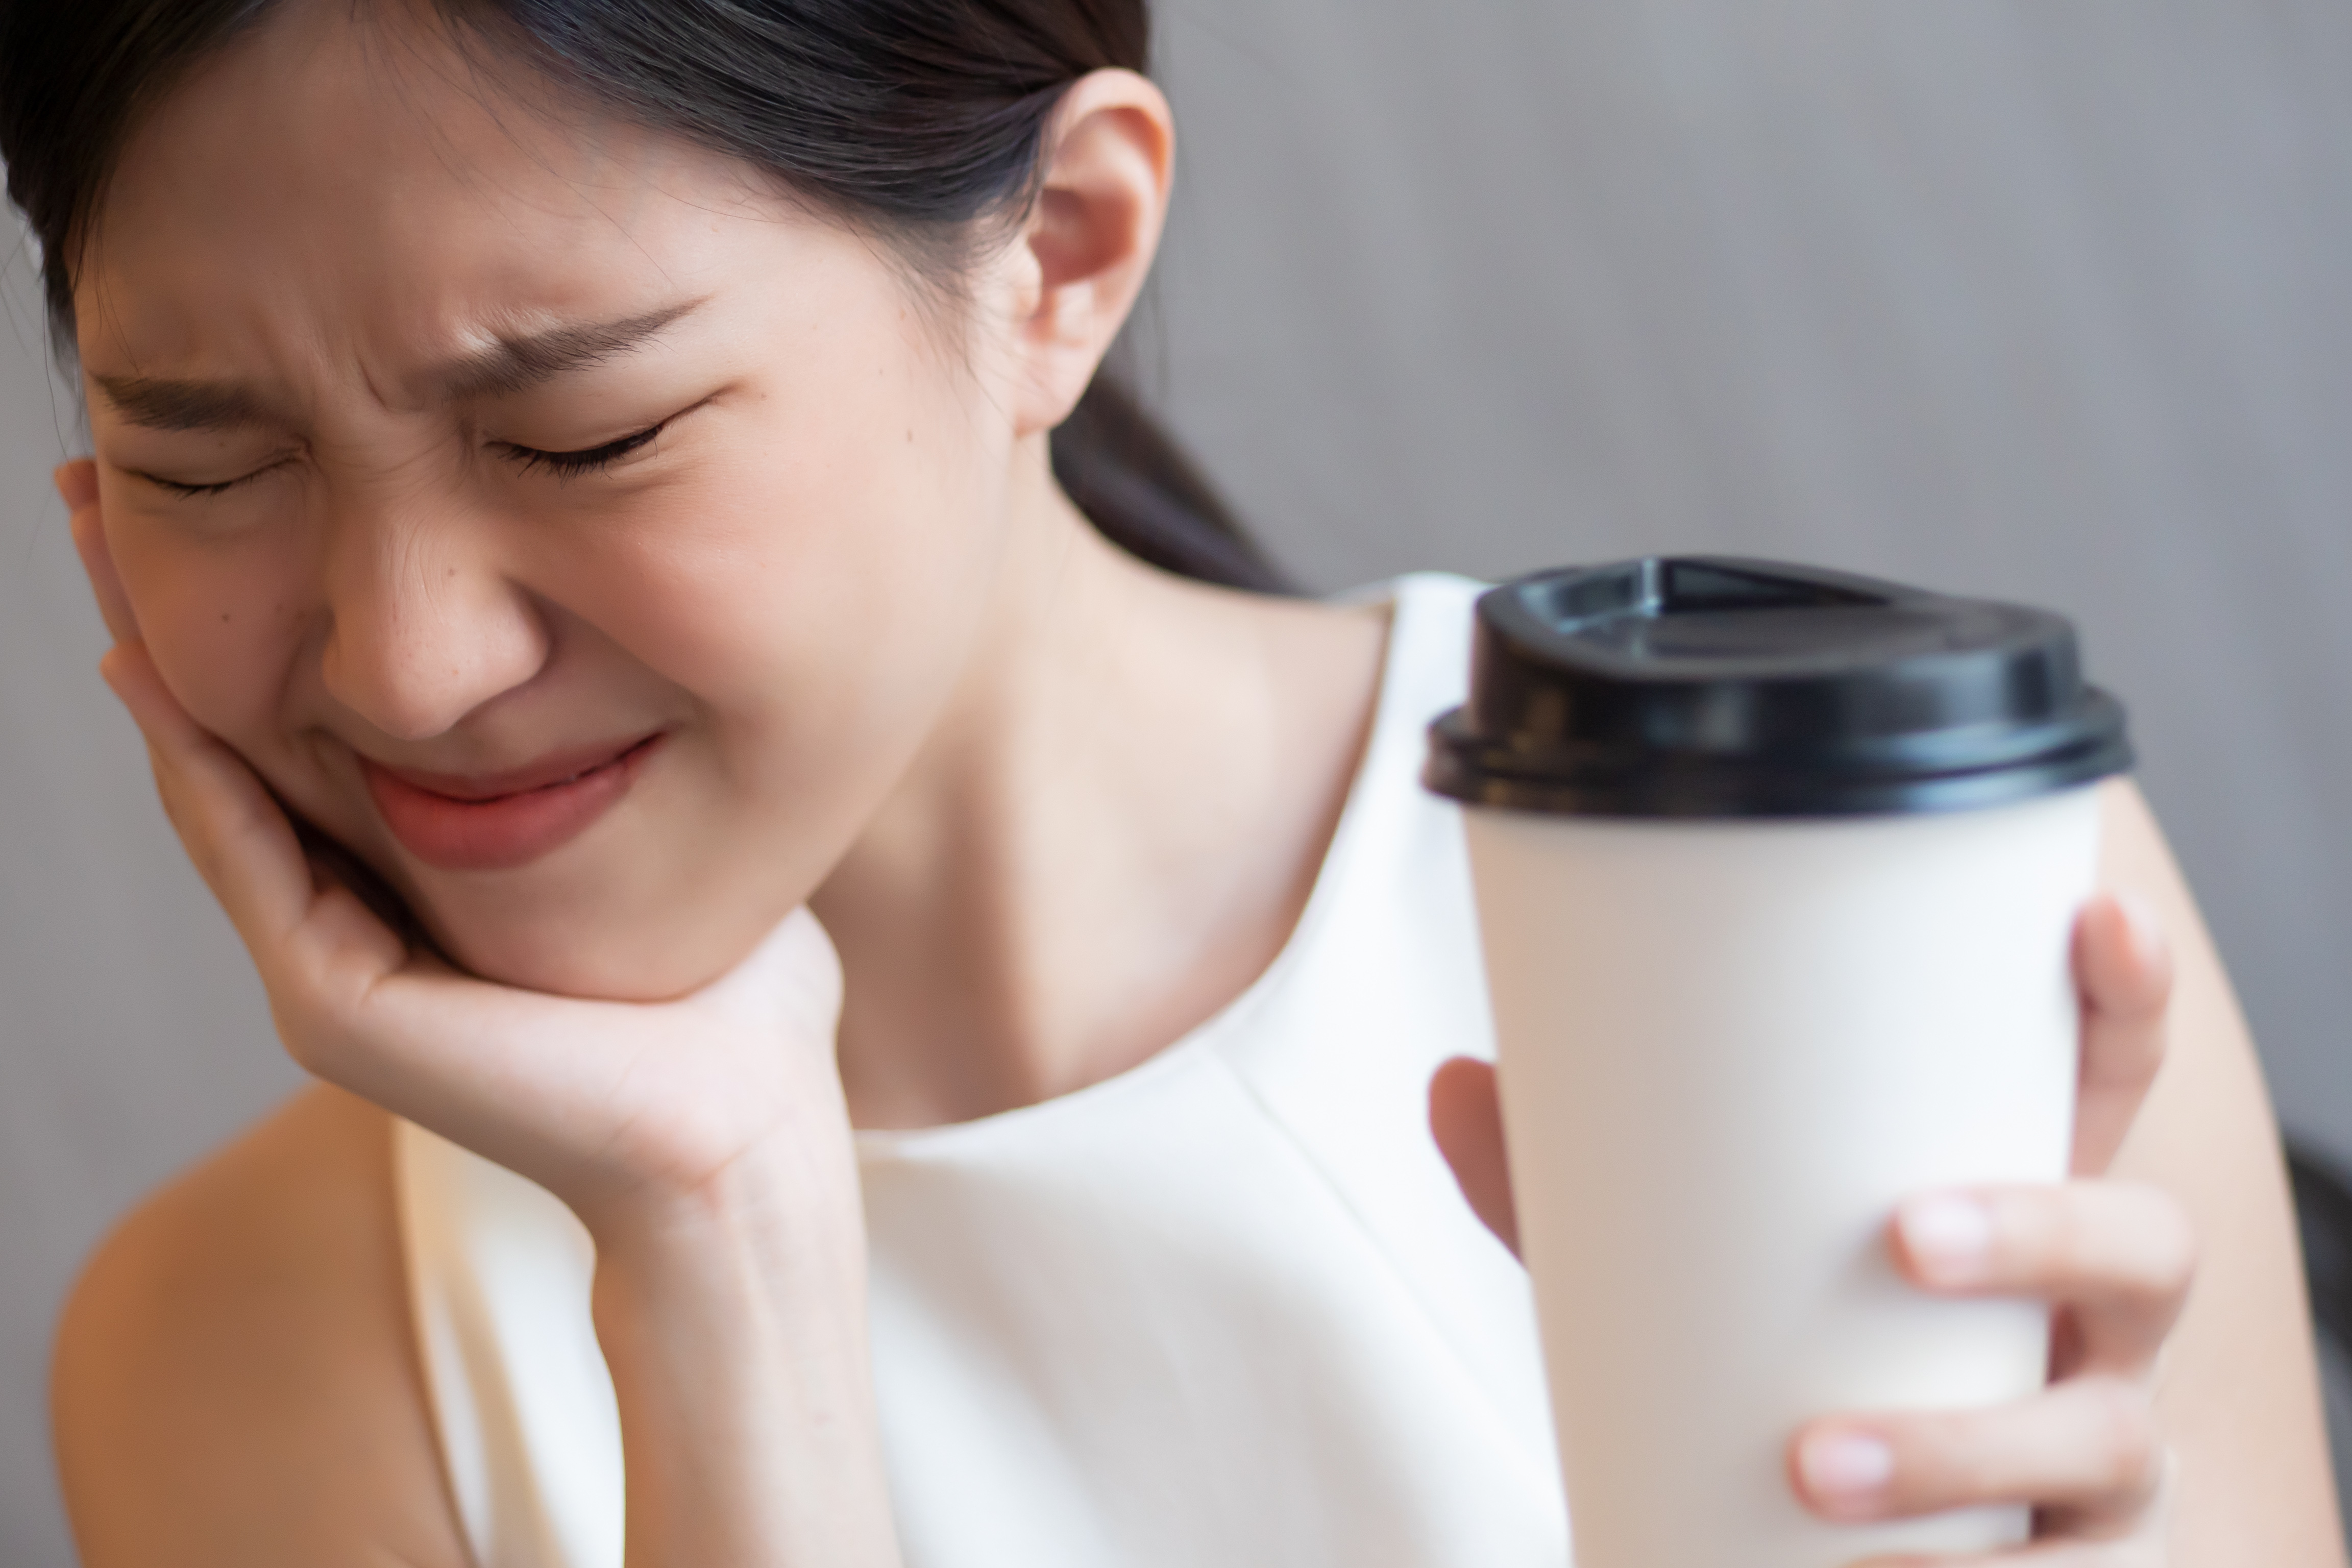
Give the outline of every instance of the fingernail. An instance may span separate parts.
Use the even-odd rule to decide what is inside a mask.
[[[1906,1249],[1921,1273],[1935,1283],[1969,1284],[1981,1278],[1990,1257],[1993,1237],[1991,1217],[1983,1204],[1973,1197],[1948,1194],[1923,1199],[1906,1205],[1901,1215],[1901,1230]]]
[[[1878,1493],[1893,1477],[1895,1464],[1891,1447],[1884,1441],[1869,1435],[1849,1431],[1819,1434],[1805,1440],[1800,1451],[1800,1469],[1808,1492],[1823,1500],[1860,1500]]]

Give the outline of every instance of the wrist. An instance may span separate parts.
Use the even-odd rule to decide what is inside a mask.
[[[629,1465],[629,1561],[725,1563],[761,1562],[896,1565],[898,1557],[882,1463],[867,1333],[864,1233],[854,1166],[797,1147],[757,1150],[691,1192],[599,1205],[590,1229],[598,1247],[593,1308],[598,1339],[612,1373]]]
[[[638,1184],[573,1206],[596,1247],[599,1294],[656,1295],[761,1279],[776,1287],[854,1279],[862,1294],[865,1262],[864,1218],[857,1173],[848,1139],[812,1137],[797,1130],[759,1142],[691,1186],[674,1189]]]

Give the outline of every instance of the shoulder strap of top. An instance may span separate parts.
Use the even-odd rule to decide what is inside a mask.
[[[1473,579],[1447,574],[1423,573],[1402,576],[1379,589],[1393,605],[1390,650],[1385,662],[1380,719],[1412,731],[1413,744],[1421,744],[1425,725],[1440,712],[1461,702],[1467,691],[1469,642],[1476,600],[1488,585]]]

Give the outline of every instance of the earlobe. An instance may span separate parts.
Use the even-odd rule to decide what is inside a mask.
[[[1068,416],[1122,326],[1149,273],[1164,221],[1172,164],[1173,128],[1165,100],[1148,79],[1122,69],[1090,74],[1069,89],[1048,131],[1041,187],[1020,238],[1032,290],[1018,327],[1024,386],[1019,413],[1023,435],[1051,428]]]

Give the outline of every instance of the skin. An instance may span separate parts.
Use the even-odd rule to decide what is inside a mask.
[[[982,247],[959,300],[917,286],[877,238],[806,210],[731,162],[589,113],[519,79],[486,87],[425,27],[300,5],[207,64],[138,127],[88,238],[75,289],[96,455],[59,477],[114,648],[103,671],[146,736],[165,810],[252,952],[286,1048],[326,1085],[137,1213],[95,1259],[59,1333],[54,1405],[68,1500],[88,1563],[462,1563],[400,1306],[383,1149],[387,1114],[405,1116],[531,1177],[571,1205],[598,1243],[594,1318],[621,1402],[631,1563],[895,1563],[872,1408],[853,1126],[927,1126],[1037,1102],[1131,1068],[1215,1011],[1265,969],[1297,921],[1362,746],[1385,629],[1380,615],[1228,595],[1151,573],[1104,545],[1051,483],[1046,447],[1135,300],[1166,214],[1173,130],[1149,82],[1105,71],[1074,86],[1049,131],[1042,199]],[[2124,870],[2185,945],[2172,1062],[2158,1074],[2167,964],[2150,922],[2101,904],[2084,923],[2087,1179],[1984,1202],[1976,1262],[1896,1242],[1923,1289],[2032,1293],[2066,1306],[2080,1342],[2044,1401],[1971,1427],[1876,1414],[1829,1418],[1793,1439],[1791,1485],[1832,1517],[1993,1496],[2042,1506],[2037,1563],[2340,1564],[2270,1114],[2219,969],[2135,796],[2115,805]],[[472,775],[657,731],[664,740],[626,798],[582,837],[523,868],[450,873],[410,855],[373,810],[358,760]],[[281,801],[355,849],[403,892],[462,972],[404,946],[300,853]],[[1507,1233],[1490,1085],[1463,1068],[1434,1085],[1433,1119],[1475,1203]],[[534,381],[550,347],[616,322],[641,337]],[[660,426],[607,471],[559,476],[542,455],[592,449]],[[1875,1441],[1890,1467],[1870,1488],[1829,1486],[1836,1467]],[[2207,1283],[2190,1294],[2191,1232],[2204,1236]],[[237,415],[170,430],[159,409]]]

